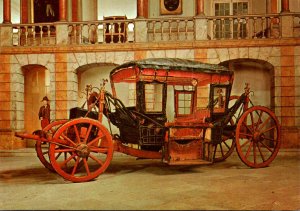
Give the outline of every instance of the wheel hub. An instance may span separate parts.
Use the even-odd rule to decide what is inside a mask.
[[[259,142],[264,140],[264,134],[263,134],[258,131],[256,131],[253,136],[253,140],[256,142]]]
[[[79,144],[81,145],[78,145],[76,149],[76,153],[79,157],[83,158],[87,158],[88,157],[90,153],[90,149],[89,149],[88,145],[84,144]]]

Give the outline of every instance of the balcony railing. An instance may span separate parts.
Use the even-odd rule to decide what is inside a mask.
[[[270,38],[277,38],[281,37],[280,26],[280,18],[278,14],[268,15],[260,16],[256,15],[234,16],[229,16],[207,17],[208,25],[208,35],[209,39],[247,39]]]
[[[12,27],[12,45],[17,46],[36,46],[51,45],[55,45],[56,43],[56,25],[53,23],[45,23],[43,24],[13,24]]]
[[[195,36],[195,29],[194,31],[195,23],[195,19],[192,17],[189,17],[185,18],[180,18],[158,19],[147,19],[147,27],[148,41],[152,42],[163,41],[179,41],[190,40],[188,41],[194,40]]]
[[[52,23],[0,25],[0,27],[10,27],[11,31],[9,37],[1,37],[1,40],[11,40],[5,44],[1,43],[2,46],[52,46],[64,44],[65,45],[93,45],[145,42],[161,42],[184,41],[213,40],[255,39],[274,39],[284,37],[300,37],[300,13],[288,13],[286,14],[249,15],[239,16],[208,16],[171,18],[169,17],[157,19],[137,19],[115,20],[109,20],[82,22],[69,22],[65,23],[59,22]],[[2,33],[2,36],[7,36],[7,33]],[[290,30],[290,34],[285,31]],[[285,28],[288,25],[292,27]]]
[[[69,44],[92,44],[115,43],[125,43],[134,42],[134,27],[135,23],[134,20],[113,20],[109,21],[82,22],[69,23],[68,26]]]

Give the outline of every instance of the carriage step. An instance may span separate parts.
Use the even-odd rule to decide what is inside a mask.
[[[212,162],[204,160],[181,160],[177,161],[171,160],[169,161],[164,161],[169,165],[205,165],[212,164]]]

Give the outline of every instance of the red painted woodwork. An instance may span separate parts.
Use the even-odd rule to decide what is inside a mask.
[[[282,12],[290,12],[289,5],[289,0],[281,0]]]
[[[66,21],[67,7],[67,1],[65,0],[59,0],[59,21]]]
[[[21,23],[29,23],[28,8],[28,0],[22,0],[21,3]]]
[[[78,0],[72,0],[72,21],[75,22],[80,21],[78,18],[79,9],[78,6]]]
[[[9,0],[3,0],[3,23],[11,23],[11,1]]]
[[[196,3],[197,10],[197,14],[195,15],[204,15],[204,0],[197,0]]]
[[[137,0],[137,17],[140,18],[145,18],[145,8],[144,10],[145,6],[145,0]]]

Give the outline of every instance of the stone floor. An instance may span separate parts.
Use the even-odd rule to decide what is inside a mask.
[[[14,151],[0,151],[0,210],[15,209],[124,209],[195,209],[232,210],[236,209],[259,210],[291,210],[300,209],[300,151],[280,152],[269,168],[252,169],[245,166],[239,159],[236,153],[224,162],[206,166],[170,167],[157,160],[138,160],[127,155],[116,154],[108,170],[93,181],[85,183],[71,183],[63,179],[58,175],[45,169],[36,157],[32,148]]]

